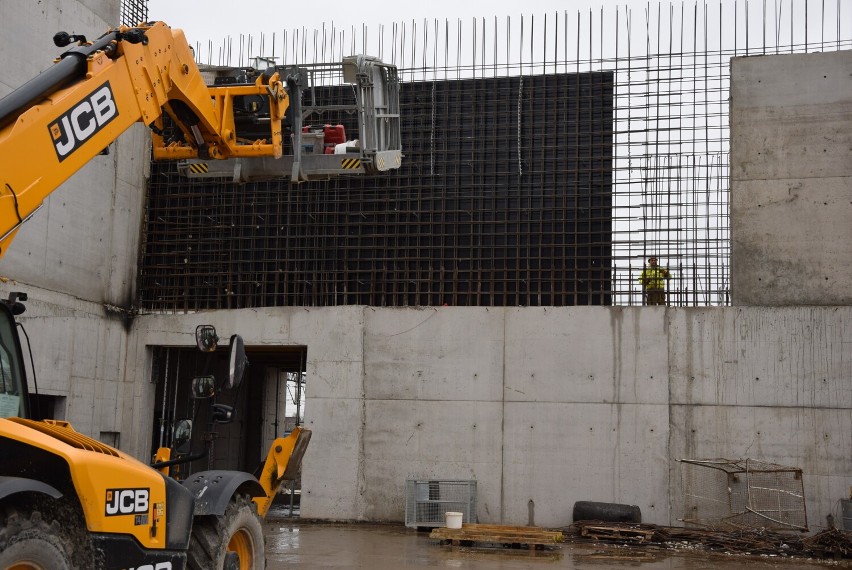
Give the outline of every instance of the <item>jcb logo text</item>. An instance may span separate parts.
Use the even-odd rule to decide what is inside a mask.
[[[118,115],[118,110],[108,81],[101,86],[48,126],[60,163],[95,134],[103,128]]]
[[[149,509],[149,489],[110,489],[106,491],[105,512],[106,516],[128,515],[132,514],[147,513]]]

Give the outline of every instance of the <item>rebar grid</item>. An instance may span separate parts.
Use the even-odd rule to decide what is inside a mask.
[[[647,258],[654,255],[671,271],[666,303],[682,307],[730,304],[729,136],[728,113],[730,57],[843,49],[852,46],[852,21],[838,2],[774,1],[650,5],[639,12],[626,8],[499,20],[408,22],[370,32],[368,28],[284,31],[280,36],[226,38],[219,48],[196,46],[199,61],[224,65],[250,64],[254,53],[296,64],[333,62],[351,53],[368,52],[398,65],[402,79],[403,169],[388,175],[290,186],[286,182],[245,185],[201,184],[180,179],[172,165],[155,164],[150,186],[145,252],[140,271],[142,306],[163,311],[257,306],[366,304],[379,306],[448,305],[510,306],[525,305],[642,304],[639,275]]]
[[[120,11],[120,23],[123,25],[134,26],[142,22],[146,22],[148,17],[147,0],[121,0]]]

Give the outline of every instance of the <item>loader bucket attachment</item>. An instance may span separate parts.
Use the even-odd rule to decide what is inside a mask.
[[[285,481],[294,480],[299,476],[302,460],[311,437],[312,431],[296,427],[288,436],[274,440],[262,470],[259,481],[265,492],[265,496],[256,497],[252,500],[257,504],[258,514],[264,518],[281,486]]]

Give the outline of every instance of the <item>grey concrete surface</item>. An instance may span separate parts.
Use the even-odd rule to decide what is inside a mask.
[[[852,142],[852,50],[839,52],[733,58],[731,64],[731,190],[732,298],[734,305],[847,305],[852,303],[852,225],[847,223],[852,215],[852,162],[848,159]]]
[[[107,311],[103,304],[85,301],[29,285],[8,282],[3,284],[1,294],[5,299],[10,291],[24,291],[28,293],[27,311],[18,318],[30,339],[33,363],[31,368],[25,337],[25,358],[31,391],[36,383],[41,394],[60,397],[59,416],[72,420],[76,429],[98,439],[102,432],[130,433],[122,419],[123,403],[133,395],[133,387],[124,382],[128,334],[122,316]]]
[[[824,525],[824,517],[836,509],[836,501],[846,495],[852,480],[852,390],[852,364],[841,353],[850,334],[850,312],[845,308],[798,307],[773,309],[752,307],[723,309],[695,309],[670,312],[669,330],[670,420],[670,457],[764,457],[785,465],[805,466],[805,484],[811,523]],[[672,471],[672,499],[679,515],[679,477]]]
[[[593,570],[620,569],[641,567],[646,570],[731,570],[740,569],[757,570],[825,567],[825,564],[804,560],[785,560],[734,555],[699,553],[687,550],[662,551],[656,548],[628,547],[599,544],[562,544],[552,549],[531,551],[524,549],[445,546],[429,538],[428,533],[393,525],[339,525],[300,523],[273,517],[264,524],[267,558],[267,570],[324,569],[362,569],[380,570],[452,568],[471,569],[554,569]],[[840,563],[833,567],[850,568],[852,564]]]
[[[2,24],[0,59],[4,71],[0,79],[0,96],[4,95],[52,65],[54,58],[65,50],[55,46],[52,39],[55,32],[64,31],[97,37],[110,26],[118,23],[120,3],[113,0],[87,0],[82,2],[78,0],[4,0],[0,4],[0,20]]]
[[[248,346],[307,345],[306,424],[315,433],[303,465],[303,514],[319,520],[403,521],[405,484],[407,478],[476,480],[479,523],[528,524],[531,500],[535,525],[562,526],[570,523],[573,504],[578,499],[639,505],[645,522],[674,525],[681,516],[679,458],[748,457],[802,468],[810,523],[817,529],[847,493],[852,472],[852,391],[845,352],[852,307],[808,308],[737,307],[704,309],[644,308],[462,308],[392,309],[348,307],[335,309],[281,308],[138,317],[130,335],[126,384],[135,388],[134,398],[125,403],[122,429],[137,436],[127,450],[140,456],[148,449],[149,413],[155,388],[150,379],[150,345],[188,346],[200,317],[224,332],[240,331]]]

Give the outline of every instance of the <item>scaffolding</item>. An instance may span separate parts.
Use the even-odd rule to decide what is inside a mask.
[[[395,173],[295,185],[280,181],[242,185],[186,181],[169,162],[153,164],[139,281],[142,308],[169,311],[267,306],[420,305],[501,306],[642,305],[639,277],[646,259],[654,255],[670,272],[667,303],[676,306],[722,306],[730,304],[730,172],[728,106],[731,57],[849,49],[852,44],[852,21],[839,2],[806,0],[738,1],[649,4],[639,11],[628,7],[490,20],[403,22],[390,27],[283,31],[270,37],[241,36],[195,47],[201,64],[246,66],[259,55],[287,64],[329,63],[360,51],[376,55],[400,68],[404,165]]]

